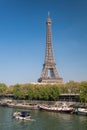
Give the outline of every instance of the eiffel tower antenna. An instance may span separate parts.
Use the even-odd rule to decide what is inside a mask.
[[[59,75],[56,68],[56,64],[54,60],[53,54],[52,41],[51,25],[50,13],[48,11],[48,18],[46,22],[47,29],[46,34],[46,49],[45,58],[42,71],[41,76],[38,80],[38,82],[45,83],[62,83],[63,81],[63,79],[59,77]]]
[[[50,18],[50,12],[48,10],[48,18]]]

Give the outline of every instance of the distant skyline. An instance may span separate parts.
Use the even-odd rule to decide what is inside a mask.
[[[63,77],[63,82],[68,82],[69,80],[73,80],[78,82],[87,80],[87,68],[86,70],[87,64],[87,0],[1,0],[0,3],[0,83],[4,83],[8,85],[20,83],[24,83],[37,82],[38,78],[40,77],[45,56],[46,40],[46,21],[48,17],[48,10],[50,13],[50,17],[52,21],[52,42],[53,46],[54,58],[56,62],[56,66],[60,77]]]

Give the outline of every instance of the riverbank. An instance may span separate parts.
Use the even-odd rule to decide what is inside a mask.
[[[40,104],[41,105],[48,106],[56,106],[56,107],[60,106],[61,103],[66,103],[68,107],[69,106],[72,106],[73,108],[77,108],[81,107],[79,108],[83,107],[87,108],[87,102],[86,104],[79,102],[71,102],[57,101],[40,101],[32,100],[34,101],[28,100],[16,100],[2,99],[4,100],[0,100],[0,106],[4,106],[16,108],[28,109],[35,110],[39,109]]]
[[[38,104],[34,104],[26,103],[25,101],[25,104],[23,100],[23,102],[18,102],[17,100],[13,101],[14,100],[10,101],[12,100],[4,100],[0,101],[0,106],[9,107],[14,108],[27,109],[35,110],[39,109],[39,105]]]

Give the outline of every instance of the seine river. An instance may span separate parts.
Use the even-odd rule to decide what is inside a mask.
[[[46,112],[37,110],[33,111],[34,110],[30,111],[31,119],[32,117],[31,121],[24,122],[16,119],[12,117],[13,112],[17,110],[16,109],[4,107],[0,107],[0,130],[87,130],[87,117],[85,116],[72,115],[68,114],[54,113]]]

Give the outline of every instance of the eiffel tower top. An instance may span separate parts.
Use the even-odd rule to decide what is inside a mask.
[[[50,18],[50,12],[48,10],[48,18]]]
[[[46,22],[46,23],[50,23],[51,24],[50,12],[48,12],[48,18]]]
[[[50,17],[50,13],[48,11],[48,17],[46,23],[47,27],[46,32],[46,48],[45,59],[44,63],[49,64],[55,64],[53,53],[52,42],[52,35],[51,26],[51,22],[52,22]]]

